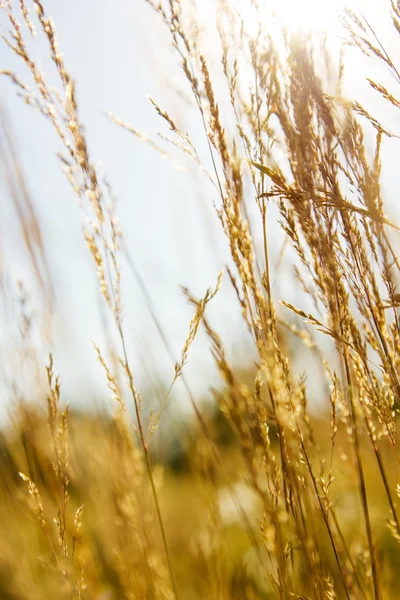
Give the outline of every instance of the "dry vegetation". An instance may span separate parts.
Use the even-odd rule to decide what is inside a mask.
[[[136,390],[126,345],[122,310],[120,257],[124,250],[109,184],[102,179],[90,157],[71,75],[56,42],[55,25],[41,2],[4,1],[1,8],[10,30],[3,40],[25,63],[29,85],[7,69],[2,71],[21,97],[53,124],[62,145],[59,159],[86,216],[84,235],[98,275],[101,293],[112,315],[121,348],[113,365],[104,349],[93,346],[115,404],[113,417],[70,415],[62,400],[62,385],[54,373],[52,355],[42,369],[47,375],[47,414],[20,399],[12,427],[2,435],[0,470],[0,597],[6,599],[251,599],[388,599],[400,596],[398,579],[400,531],[398,501],[400,490],[397,419],[400,391],[400,328],[397,284],[400,266],[396,253],[397,227],[387,218],[381,184],[381,145],[393,134],[361,105],[344,100],[340,83],[346,64],[330,65],[328,55],[310,39],[269,31],[263,2],[248,0],[259,27],[251,34],[227,0],[218,11],[217,29],[220,40],[222,71],[215,74],[203,46],[192,0],[149,1],[168,30],[207,140],[208,156],[203,157],[188,135],[177,127],[172,116],[152,102],[170,132],[163,139],[193,158],[213,186],[211,196],[231,254],[231,263],[200,301],[184,289],[194,315],[168,391],[159,410],[151,411],[153,401]],[[176,461],[163,462],[151,448],[175,381],[184,376],[184,365],[198,329],[205,328],[223,383],[214,393],[218,413],[215,417],[186,390],[193,409],[193,421],[180,430],[182,453]],[[207,306],[222,285],[232,285],[257,352],[256,365],[243,375],[231,366],[217,329],[207,317]],[[278,308],[273,301],[273,278],[278,268],[271,266],[269,230],[280,226],[295,257],[295,277],[304,292],[298,298],[307,311],[285,301]],[[324,417],[316,417],[308,404],[305,380],[295,376],[289,359],[290,335],[313,348],[329,385]],[[400,74],[370,24],[349,11],[344,18],[349,42],[387,68],[400,85]],[[25,194],[25,209],[18,212],[34,270],[45,258],[32,206]],[[58,87],[49,86],[30,50],[34,35],[44,36],[58,76]],[[383,102],[399,108],[400,102],[377,81],[369,82]],[[396,31],[400,32],[400,5],[393,0],[386,7]],[[256,252],[252,230],[262,231],[263,253]],[[134,127],[111,115],[113,122],[141,137]],[[320,340],[325,336],[335,348],[335,361]],[[365,132],[374,133],[373,153],[365,141]],[[23,312],[24,336],[29,337],[29,316]],[[270,217],[272,206],[279,216],[275,224]]]

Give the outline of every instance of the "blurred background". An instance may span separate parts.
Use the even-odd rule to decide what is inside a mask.
[[[52,124],[22,98],[10,76],[0,77],[0,479],[0,596],[15,599],[55,598],[60,592],[59,565],[73,557],[82,522],[88,589],[91,599],[152,598],[153,577],[168,596],[166,563],[147,477],[154,471],[155,488],[159,489],[167,536],[184,598],[270,599],[275,596],[260,572],[256,550],[273,542],[265,513],[266,503],[257,480],[280,462],[281,436],[277,422],[266,410],[254,416],[255,359],[259,358],[228,275],[233,260],[216,211],[218,192],[198,165],[171,141],[168,125],[156,110],[167,111],[181,132],[188,133],[206,170],[213,171],[202,122],[166,26],[145,0],[71,0],[46,6],[56,26],[58,45],[75,84],[79,115],[88,142],[90,159],[109,187],[123,238],[120,258],[123,331],[135,384],[142,396],[146,427],[150,410],[159,408],[174,377],[174,365],[180,358],[195,310],[183,292],[185,288],[198,299],[216,284],[219,271],[224,272],[220,291],[207,307],[208,322],[221,338],[239,390],[237,412],[247,397],[248,412],[241,416],[252,436],[267,429],[274,459],[260,460],[258,436],[254,456],[262,464],[253,490],[246,455],[246,448],[224,412],[224,384],[216,368],[209,340],[200,325],[181,377],[177,378],[152,446],[148,466],[136,445],[135,420],[123,420],[93,346],[98,345],[111,372],[120,374],[121,338],[100,290],[96,269],[83,235],[87,217],[62,169],[61,144]],[[278,312],[279,346],[292,364],[300,418],[315,438],[315,464],[324,494],[335,478],[334,501],[349,549],[363,580],[371,577],[354,460],[346,415],[336,432],[335,392],[321,360],[339,372],[334,342],[280,304],[280,299],[315,315],[317,310],[296,276],[298,260],[283,230],[275,200],[268,204],[268,241],[273,299]],[[363,12],[393,56],[398,56],[398,36],[378,0],[270,0],[270,30],[296,32],[329,49],[330,63],[317,53],[317,64],[326,79],[323,87],[342,104],[361,99],[363,107],[395,135],[382,140],[382,189],[388,220],[400,223],[396,178],[400,129],[396,109],[373,92],[366,77],[374,78],[399,97],[390,73],[349,44],[338,12],[346,6]],[[382,553],[381,570],[392,598],[400,594],[397,536],[386,527],[390,511],[370,443],[363,437],[361,447],[373,526]],[[224,101],[229,104],[221,61],[221,44],[216,23],[221,16],[222,0],[181,0],[183,8],[197,12],[193,32],[209,67],[223,122],[230,136],[237,125],[225,118]],[[328,539],[310,486],[308,529],[320,543],[321,574],[332,573],[339,580]],[[263,265],[263,234],[253,188],[243,169],[245,203],[258,260]],[[49,84],[60,85],[43,33],[29,40],[29,49]],[[27,67],[5,44],[0,43],[0,70],[32,85]],[[250,37],[257,24],[250,0],[225,0],[225,5],[242,19]],[[50,404],[46,372],[50,352],[61,383],[60,411]],[[398,481],[398,467],[387,439],[380,440],[383,460],[393,492]],[[373,161],[377,132],[366,121],[364,129],[369,163]],[[305,461],[294,436],[294,475],[297,487]],[[61,516],[69,500],[68,556]],[[307,346],[292,331],[306,330],[319,346]],[[135,577],[143,572],[150,591],[142,596]],[[0,9],[0,35],[7,36],[11,25]],[[395,253],[400,253],[398,231],[387,228]],[[274,146],[274,158],[283,169],[288,158]],[[304,379],[312,419],[308,420],[301,385]],[[287,501],[283,464],[282,471],[281,509]],[[337,86],[340,60],[345,65],[342,87]],[[307,563],[301,564],[299,582],[309,576]],[[193,398],[201,410],[198,422],[193,417]],[[220,580],[229,585],[225,596],[217,591]],[[80,577],[80,560],[70,568]],[[42,537],[42,516],[50,526]],[[71,415],[60,414],[68,402]],[[286,528],[285,513],[276,513]],[[332,472],[334,443],[337,460]],[[133,131],[118,126],[118,118]],[[127,390],[125,375],[120,384]]]

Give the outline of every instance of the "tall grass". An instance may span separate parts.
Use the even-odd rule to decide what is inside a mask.
[[[206,145],[200,149],[176,124],[173,116],[151,100],[170,133],[163,139],[191,157],[211,185],[210,195],[232,257],[223,278],[200,299],[183,290],[195,314],[160,410],[150,412],[151,398],[143,398],[136,387],[126,344],[122,310],[120,257],[125,251],[109,184],[101,178],[90,156],[78,106],[74,81],[58,48],[54,23],[41,2],[34,0],[35,18],[23,0],[1,4],[11,32],[3,41],[21,58],[31,79],[30,86],[10,71],[2,70],[23,98],[50,120],[63,146],[60,162],[87,217],[83,233],[98,276],[100,290],[112,316],[120,344],[119,369],[107,363],[105,351],[93,344],[115,404],[114,417],[79,418],[61,409],[62,379],[55,378],[52,356],[46,368],[48,384],[47,415],[20,402],[13,432],[6,432],[2,445],[2,516],[0,587],[3,598],[115,598],[380,599],[397,597],[398,544],[400,540],[397,429],[400,348],[399,295],[396,286],[400,266],[395,247],[399,227],[386,216],[381,181],[381,151],[387,137],[397,137],[361,104],[345,99],[341,88],[346,62],[333,63],[326,48],[311,38],[268,27],[269,17],[263,2],[247,1],[258,26],[247,28],[246,13],[238,13],[229,2],[218,3],[217,29],[220,45],[220,69],[208,57],[193,1],[148,2],[167,28],[196,110]],[[185,441],[185,467],[168,466],[155,463],[151,442],[168,405],[171,389],[183,373],[190,348],[200,327],[205,330],[223,384],[214,393],[216,405],[231,433],[222,438],[220,418],[214,420],[186,387],[195,418],[180,434]],[[206,308],[223,284],[233,286],[245,325],[252,337],[257,359],[244,378],[233,366]],[[330,387],[323,418],[309,405],[306,378],[297,376],[289,356],[290,335],[313,349]],[[369,21],[348,10],[343,17],[349,43],[381,63],[400,84],[399,72]],[[271,229],[279,227],[293,261],[298,303],[290,297],[277,306],[274,285],[280,269],[271,262]],[[28,37],[36,31],[46,39],[60,86],[51,88],[29,48]],[[369,83],[384,101],[398,109],[400,101],[377,80]],[[400,32],[400,6],[393,1],[386,7],[395,31]],[[143,139],[142,133],[112,114],[112,121]],[[374,136],[373,152],[366,142],[366,131]],[[163,343],[169,345],[153,312]],[[261,238],[262,252],[254,241]]]

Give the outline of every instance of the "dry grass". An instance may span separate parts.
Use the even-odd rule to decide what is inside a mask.
[[[3,41],[24,61],[31,87],[7,70],[3,71],[22,97],[52,123],[64,148],[59,159],[86,216],[84,235],[98,275],[100,290],[112,316],[121,347],[116,365],[109,365],[104,350],[93,344],[116,407],[113,419],[72,417],[60,406],[62,386],[54,374],[51,355],[47,367],[47,416],[20,401],[13,431],[3,436],[0,495],[2,516],[0,587],[2,598],[97,598],[332,599],[397,598],[398,544],[400,540],[397,414],[400,390],[400,328],[397,283],[400,266],[394,245],[399,228],[387,218],[381,184],[381,144],[393,134],[358,102],[352,103],[342,98],[341,79],[346,64],[332,64],[324,47],[284,31],[269,31],[263,2],[248,0],[260,26],[251,35],[228,1],[220,3],[217,24],[221,53],[221,71],[217,72],[203,48],[192,1],[149,2],[168,29],[206,138],[206,156],[155,101],[151,101],[170,132],[162,139],[192,157],[212,185],[210,193],[232,257],[226,271],[257,353],[256,367],[244,378],[228,361],[226,350],[205,309],[222,285],[222,273],[200,301],[184,289],[195,313],[169,389],[156,413],[136,388],[126,346],[122,310],[120,256],[125,251],[109,184],[101,178],[91,160],[78,109],[74,81],[57,46],[54,24],[40,1],[34,0],[35,18],[28,3],[9,1],[1,4],[11,32]],[[177,378],[182,378],[189,351],[199,328],[204,327],[224,385],[213,393],[221,416],[214,420],[187,389],[194,412],[194,422],[181,431],[184,465],[179,472],[158,460],[151,444]],[[296,377],[289,355],[290,339],[282,335],[282,327],[314,350],[329,387],[325,419],[317,418],[308,404],[305,379]],[[301,288],[298,308],[292,298],[276,307],[273,285],[279,267],[272,267],[270,229],[279,226],[291,246],[296,280]],[[382,63],[400,84],[397,68],[365,17],[347,12],[345,19],[349,42]],[[44,36],[60,82],[58,88],[50,87],[29,49],[34,32]],[[378,81],[370,80],[372,89],[397,109],[400,101]],[[169,154],[120,118],[110,115],[115,123]],[[388,6],[396,32],[400,31],[400,7],[394,1]],[[38,274],[31,232],[24,237]],[[372,157],[365,141],[365,130],[375,133]],[[255,234],[263,239],[263,252],[256,251]]]

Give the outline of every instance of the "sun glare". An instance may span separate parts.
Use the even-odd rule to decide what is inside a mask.
[[[329,30],[335,27],[339,22],[339,16],[340,10],[346,6],[346,0],[275,0],[271,3],[271,7],[278,19],[282,20],[283,24],[290,30],[319,31]]]
[[[298,31],[311,32],[331,31],[339,25],[340,21],[339,16],[342,9],[351,4],[351,0],[255,0],[262,12],[266,11],[276,23],[283,25],[285,29],[294,32]],[[252,0],[238,0],[239,10],[246,19],[256,19],[254,8],[252,5]],[[257,23],[252,24],[257,28]]]

